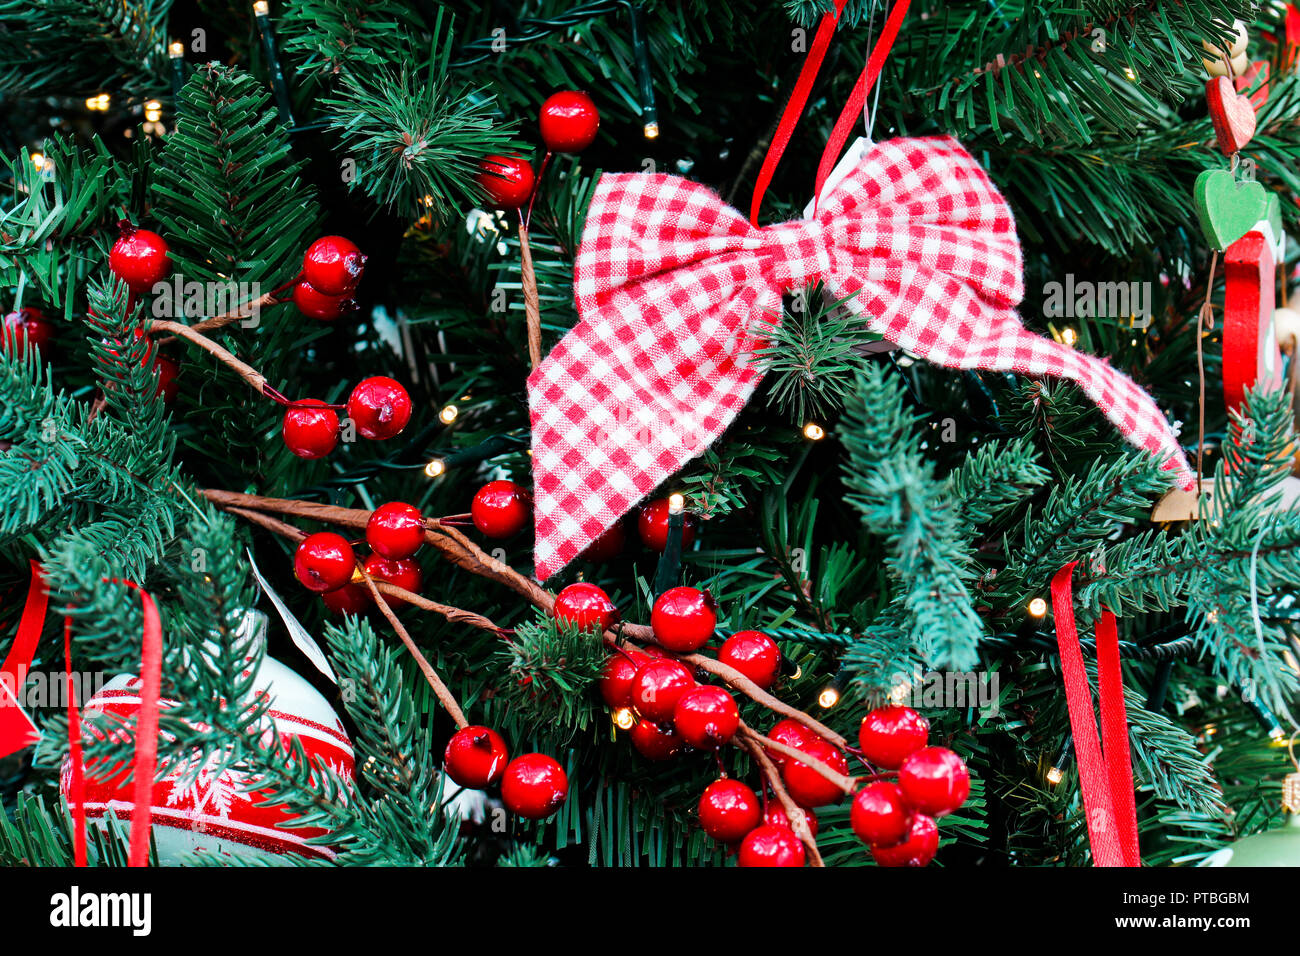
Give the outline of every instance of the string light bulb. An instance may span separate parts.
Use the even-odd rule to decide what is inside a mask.
[[[1049,770],[1046,776],[1046,780],[1049,785],[1054,786],[1058,785],[1063,780],[1063,771],[1060,767],[1052,766]]]
[[[635,717],[631,709],[625,707],[617,709],[613,712],[612,717],[613,722],[618,728],[626,731],[631,729],[634,725],[636,721]]]
[[[442,423],[449,425],[456,421],[458,414],[458,407],[450,404],[443,407],[439,412],[438,417]]]
[[[424,468],[424,474],[430,478],[437,478],[444,474],[446,470],[446,463],[441,459],[433,459],[428,462]]]
[[[833,707],[839,702],[840,696],[840,690],[832,684],[822,689],[819,695],[818,700],[819,706],[825,709]]]
[[[660,131],[659,124],[656,122],[645,123],[643,129],[645,138],[651,140],[656,139],[659,135]]]
[[[183,57],[184,53],[184,46],[179,40],[174,40],[169,43],[168,49],[170,58],[177,59]]]
[[[40,170],[44,168],[46,161],[45,156],[39,152],[32,152],[30,155],[30,160],[37,170]]]
[[[269,3],[265,0],[255,0],[253,7],[254,14],[259,17],[265,16],[269,16]]]
[[[1042,597],[1036,597],[1031,600],[1028,605],[1028,612],[1032,617],[1041,618],[1046,615],[1048,608],[1047,602]]]
[[[1078,333],[1073,327],[1067,327],[1061,331],[1061,342],[1067,346],[1072,347],[1076,344],[1078,338]]]
[[[89,98],[85,101],[86,108],[91,111],[105,112],[110,108],[111,100],[110,95],[105,92]]]
[[[825,431],[821,426],[813,422],[809,422],[804,426],[803,431],[804,437],[811,441],[819,441],[825,437]]]
[[[674,515],[683,513],[685,506],[685,497],[680,493],[671,493],[668,499],[668,503],[669,513]]]
[[[145,116],[146,121],[152,123],[157,123],[161,121],[161,103],[157,100],[149,100],[144,104]]]

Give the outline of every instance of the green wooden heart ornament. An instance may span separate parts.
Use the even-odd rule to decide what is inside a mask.
[[[1268,216],[1270,196],[1262,184],[1255,181],[1238,182],[1230,170],[1205,170],[1197,178],[1194,185],[1194,203],[1199,221],[1207,241],[1216,249],[1222,251],[1246,233],[1257,223]]]

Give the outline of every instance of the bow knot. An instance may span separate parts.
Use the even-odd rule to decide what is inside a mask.
[[[670,175],[608,174],[600,179],[591,202],[575,266],[574,289],[580,320],[528,379],[532,423],[537,577],[544,580],[571,560],[633,506],[721,435],[750,397],[762,375],[747,358],[765,322],[780,321],[782,293],[815,281],[887,340],[939,365],[1072,378],[1135,445],[1160,455],[1168,469],[1190,488],[1192,474],[1165,419],[1149,396],[1124,376],[1092,356],[1025,331],[1014,310],[1023,295],[1023,262],[1011,211],[980,165],[951,137],[894,140],[849,152],[845,174],[824,190],[814,218],[757,228],[705,186]]]

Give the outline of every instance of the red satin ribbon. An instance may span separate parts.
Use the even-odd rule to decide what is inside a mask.
[[[756,226],[763,198],[803,111],[847,0],[836,0],[835,12],[826,14],[822,19],[757,177],[751,208],[751,223]],[[880,36],[873,48],[867,63],[835,125],[822,155],[817,174],[814,206],[865,103],[865,98],[875,82],[894,43],[911,0],[895,0]]]
[[[1115,616],[1104,609],[1096,627],[1098,691],[1101,714],[1101,739],[1093,706],[1092,690],[1086,672],[1074,616],[1071,577],[1077,562],[1070,562],[1054,576],[1051,586],[1055,623],[1071,727],[1079,766],[1080,782],[1094,864],[1098,866],[1140,866],[1133,777]]]
[[[135,748],[133,759],[133,799],[135,806],[130,834],[129,866],[148,866],[152,796],[157,759],[162,647],[161,621],[156,605],[148,593],[133,581],[113,579],[110,583],[120,583],[140,593],[144,613],[140,676],[141,684],[141,705],[137,716]],[[69,749],[72,767],[68,802],[74,818],[74,859],[77,866],[87,866],[87,848],[85,798],[85,774],[80,725],[80,716],[73,691],[71,643],[71,618],[65,615],[64,650],[67,684]],[[0,670],[5,675],[16,674],[20,668],[24,678],[33,659],[48,607],[48,591],[40,564],[31,561],[32,581],[16,639]]]
[[[14,696],[11,700],[8,693],[0,694],[0,757],[6,756],[33,744],[39,735],[35,724],[19,704],[17,697],[27,678],[38,644],[48,605],[48,590],[39,563],[33,560],[31,565],[31,578],[27,596],[14,642],[0,669],[0,679]]]

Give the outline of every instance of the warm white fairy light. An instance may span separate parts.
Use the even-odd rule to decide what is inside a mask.
[[[446,472],[446,463],[441,459],[433,459],[427,463],[424,469],[425,475],[430,478],[437,478]]]
[[[269,16],[269,3],[265,0],[255,0],[253,7],[254,12],[256,16]]]
[[[174,59],[181,58],[184,54],[184,45],[179,41],[174,40],[169,43],[169,56]]]
[[[1078,339],[1078,334],[1075,329],[1068,327],[1061,331],[1061,339],[1062,343],[1068,346],[1073,347],[1076,343]]]
[[[1042,597],[1036,597],[1029,602],[1028,607],[1028,613],[1035,618],[1041,618],[1047,613],[1048,607],[1047,603]]]
[[[672,493],[668,499],[668,503],[669,513],[673,515],[681,514],[684,510],[685,504],[685,499],[683,495],[679,493]]]
[[[635,716],[631,709],[625,707],[617,709],[613,712],[612,717],[613,723],[622,730],[628,730],[632,728],[636,721]]]
[[[1063,778],[1063,772],[1061,768],[1053,766],[1047,773],[1046,778],[1048,784],[1054,786],[1059,784]]]
[[[652,122],[644,124],[644,135],[646,139],[656,139],[659,135],[660,130],[658,122]]]
[[[818,702],[821,707],[827,709],[833,707],[839,702],[840,696],[839,690],[833,686],[827,686],[819,693]]]
[[[32,152],[30,155],[30,160],[37,170],[40,170],[44,168],[46,161],[45,156],[39,152]]]
[[[152,123],[157,123],[161,121],[161,103],[157,100],[149,100],[144,104],[145,116],[146,121]]]
[[[804,437],[811,441],[818,441],[825,437],[825,431],[821,426],[813,422],[809,422],[804,427],[803,431]]]
[[[458,408],[454,405],[445,405],[439,412],[439,418],[442,423],[449,425],[456,421],[458,414]]]
[[[89,98],[85,101],[85,105],[88,110],[101,112],[106,111],[110,108],[111,96],[105,92]]]

